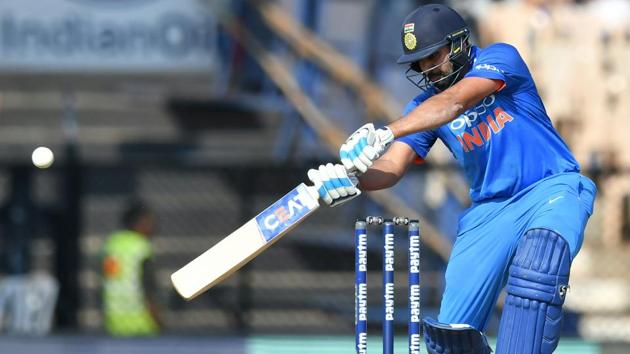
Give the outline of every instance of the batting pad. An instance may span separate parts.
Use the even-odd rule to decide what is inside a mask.
[[[562,317],[562,307],[568,287],[568,282],[571,259],[570,251],[567,242],[558,234],[552,231],[544,229],[532,229],[525,233],[520,241],[510,267],[507,288],[508,293],[503,310],[497,341],[497,354],[541,354],[552,353],[557,346]]]

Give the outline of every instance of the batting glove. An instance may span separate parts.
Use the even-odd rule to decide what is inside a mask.
[[[347,172],[343,165],[339,164],[334,165],[331,163],[324,165],[320,165],[318,169],[310,169],[308,172],[308,177],[317,189],[321,200],[329,206],[334,207],[342,204],[352,199],[361,194],[359,189],[356,187],[358,180],[354,174]]]
[[[348,171],[359,171],[363,174],[373,163],[377,159],[382,155],[394,139],[393,131],[387,127],[376,130],[371,122],[361,127],[352,134],[340,148],[340,157],[341,161]]]

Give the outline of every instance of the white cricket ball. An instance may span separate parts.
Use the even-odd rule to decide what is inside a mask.
[[[35,149],[32,154],[31,158],[34,165],[39,168],[44,169],[49,167],[53,164],[54,160],[54,155],[52,151],[48,147],[40,146]]]

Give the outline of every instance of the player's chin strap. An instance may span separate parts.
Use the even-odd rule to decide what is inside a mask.
[[[471,55],[472,47],[468,42],[470,35],[468,29],[464,29],[448,36],[451,46],[449,57],[445,61],[434,66],[426,70],[422,71],[417,61],[410,64],[406,72],[406,76],[409,81],[421,90],[425,91],[431,88],[444,83],[446,88],[450,87],[462,78],[469,69],[471,65]],[[454,72],[435,81],[431,81],[427,74],[450,60],[453,64]]]

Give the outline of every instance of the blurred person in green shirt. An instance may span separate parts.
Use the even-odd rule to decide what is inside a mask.
[[[140,202],[131,202],[122,217],[123,229],[116,231],[109,236],[103,247],[102,268],[103,281],[102,292],[105,327],[110,334],[116,336],[147,336],[158,335],[160,326],[155,305],[151,295],[155,292],[151,262],[153,251],[149,238],[155,229],[154,214],[147,206]]]

